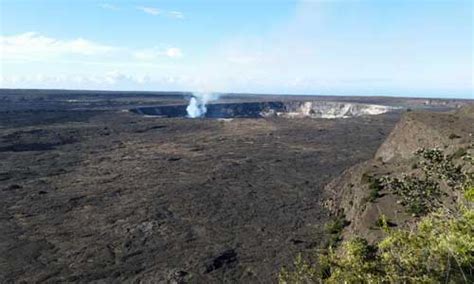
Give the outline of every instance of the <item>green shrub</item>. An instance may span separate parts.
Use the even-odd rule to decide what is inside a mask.
[[[369,245],[365,239],[356,237],[354,239],[344,242],[339,252],[330,250],[327,255],[322,255],[319,260],[321,266],[326,268],[325,274],[326,278],[320,280],[327,283],[355,283],[374,282],[379,278],[380,270],[377,261],[376,248]]]
[[[441,194],[438,183],[432,180],[409,176],[404,176],[400,179],[398,178],[392,178],[387,176],[382,179],[382,187],[396,195],[401,197],[400,203],[406,207],[408,212],[418,216],[423,215],[438,207]]]
[[[378,198],[380,197],[380,192],[382,188],[381,182],[379,179],[373,178],[370,183],[369,187],[370,191],[369,192],[369,196],[368,201],[373,202]]]
[[[366,172],[362,174],[361,178],[361,182],[362,184],[366,184],[370,182],[372,179],[372,175],[371,175],[367,172]]]
[[[349,223],[346,219],[345,221],[345,217],[346,216],[342,215],[335,218],[337,219],[332,220],[325,224],[325,229],[326,233],[330,234],[329,238],[326,245],[328,247],[335,247],[342,241],[342,237],[341,235],[343,230]]]
[[[329,248],[330,247],[336,247],[341,243],[343,239],[342,238],[341,233],[337,233],[339,234],[332,234],[330,235],[328,240],[325,246],[325,247]]]
[[[279,274],[279,283],[317,283],[322,277],[321,273],[315,268],[315,266],[310,263],[302,258],[301,254],[298,254],[293,264],[295,269],[289,270],[285,269],[287,268],[282,268]]]
[[[454,164],[453,160],[458,158],[464,156],[465,149],[461,148],[450,156],[445,155],[442,150],[437,148],[431,149],[423,149],[417,151],[415,155],[421,158],[419,165],[421,165],[423,174],[416,176],[408,176],[404,175],[400,178],[396,178],[387,176],[378,179],[380,187],[401,197],[400,203],[406,207],[407,211],[417,216],[424,215],[435,209],[439,206],[441,194],[440,185],[438,180],[444,180],[454,190],[464,187],[466,182],[469,178],[466,173],[463,173],[461,165]]]
[[[389,225],[389,221],[385,215],[383,214],[379,216],[375,222],[375,226],[379,228],[387,229]]]
[[[297,258],[294,270],[283,269],[279,278],[280,283],[474,283],[474,198],[473,173],[464,173],[436,148],[418,153],[423,156],[425,177],[403,177],[399,179],[386,176],[381,179],[382,187],[388,187],[405,200],[411,211],[422,213],[433,211],[430,207],[438,194],[438,183],[433,177],[443,178],[454,189],[462,190],[462,196],[456,209],[438,209],[420,218],[413,228],[396,230],[389,229],[389,222],[383,214],[374,225],[384,228],[387,236],[371,247],[365,239],[356,238],[342,242],[338,249],[329,248],[326,252],[318,255],[317,261],[314,265]],[[327,226],[331,231],[340,233],[343,227],[337,221]]]
[[[386,237],[375,246],[370,246],[365,239],[357,238],[343,242],[338,251],[329,249],[327,253],[319,255],[318,264],[312,266],[307,262],[303,262],[300,258],[295,261],[295,270],[283,270],[279,277],[280,283],[474,283],[474,209],[462,209],[456,213],[441,211],[423,217],[416,227],[411,230],[397,230],[389,231]],[[319,266],[319,270],[314,268]]]
[[[467,188],[464,193],[464,197],[467,201],[472,202],[474,202],[474,186],[471,186]]]
[[[348,223],[345,219],[344,216],[340,216],[333,220],[328,222],[325,226],[325,231],[330,234],[340,234],[342,231],[344,227],[348,225]]]
[[[467,150],[464,148],[460,148],[455,152],[453,153],[452,157],[453,159],[457,159],[461,158],[467,154]]]
[[[378,254],[385,273],[384,280],[393,283],[409,282],[452,283],[470,282],[474,281],[474,276],[472,268],[474,261],[474,210],[463,209],[457,214],[452,214],[448,212],[441,212],[433,213],[421,220],[413,231],[405,230],[398,230],[392,232],[378,244]]]
[[[366,202],[373,202],[378,198],[380,197],[380,191],[382,188],[380,180],[366,172],[366,173],[363,174],[361,178],[361,182],[364,184],[369,184],[369,194],[365,199]]]
[[[420,163],[423,167],[424,176],[427,178],[435,178],[445,180],[449,186],[450,186],[454,189],[459,189],[464,186],[464,184],[467,179],[466,173],[463,173],[461,165],[456,165],[453,161],[466,155],[466,149],[460,148],[452,155],[444,155],[443,151],[437,148],[431,149],[426,149],[422,148],[414,154],[422,158],[422,160]]]

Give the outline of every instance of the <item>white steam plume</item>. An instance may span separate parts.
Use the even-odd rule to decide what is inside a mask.
[[[195,97],[192,97],[186,109],[189,118],[195,118],[203,116],[207,111],[205,104],[204,104],[199,100]]]
[[[207,110],[206,104],[211,101],[218,99],[218,95],[213,93],[201,93],[197,92],[199,93],[193,93],[193,94],[186,109],[188,117],[193,118],[203,117],[206,114]]]

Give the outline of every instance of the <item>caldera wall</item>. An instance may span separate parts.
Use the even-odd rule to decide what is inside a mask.
[[[343,118],[360,116],[381,114],[390,111],[393,107],[380,105],[338,102],[316,101],[290,101],[286,102],[278,101],[272,102],[254,102],[232,103],[214,103],[206,105],[207,111],[203,117],[210,118],[234,118],[238,117],[245,118],[256,118],[277,116],[284,117],[303,117],[326,118]],[[139,114],[151,116],[172,117],[187,117],[186,105],[165,105],[167,106],[145,107],[140,107],[132,109],[129,111]]]

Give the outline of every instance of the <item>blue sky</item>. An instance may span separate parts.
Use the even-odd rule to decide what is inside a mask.
[[[166,1],[24,0],[0,0],[1,25],[0,30],[0,86],[11,88],[51,88],[129,90],[170,90],[341,95],[383,95],[473,98],[473,4],[470,0],[432,1],[425,0],[343,1],[249,1],[178,1]]]

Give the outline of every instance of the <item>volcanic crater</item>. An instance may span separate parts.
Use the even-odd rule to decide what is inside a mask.
[[[381,105],[356,103],[321,101],[313,100],[315,101],[278,101],[256,102],[215,103],[211,103],[204,106],[206,111],[204,112],[202,117],[209,118],[259,118],[275,116],[286,117],[302,117],[325,118],[339,118],[354,117],[366,115],[376,115],[385,113],[396,108],[394,107]],[[188,117],[187,105],[164,105],[162,106],[150,106],[134,108],[129,111],[136,113],[149,116],[172,117]]]
[[[310,252],[324,244],[328,237],[323,228],[330,214],[321,204],[324,198],[323,187],[353,165],[371,158],[400,118],[401,110],[375,106],[451,107],[464,102],[449,100],[425,100],[417,99],[362,97],[330,97],[264,96],[229,94],[207,106],[206,118],[234,118],[230,120],[186,118],[186,107],[190,93],[162,93],[26,90],[0,90],[0,282],[93,282],[220,283],[225,282],[262,283],[275,282],[281,266],[291,264],[296,254]]]

